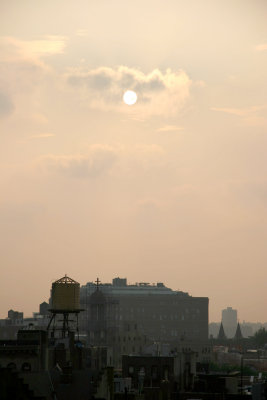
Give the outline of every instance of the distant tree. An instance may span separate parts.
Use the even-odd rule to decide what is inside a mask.
[[[251,338],[254,344],[260,347],[263,347],[266,343],[267,345],[267,332],[265,328],[263,327],[264,328],[260,328]]]

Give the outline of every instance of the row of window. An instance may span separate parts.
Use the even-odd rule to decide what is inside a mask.
[[[140,376],[149,376],[153,379],[158,379],[159,375],[159,369],[157,365],[154,365],[150,367],[148,366],[142,366],[138,367],[130,366],[129,365],[128,372],[130,376],[136,373]],[[169,375],[169,366],[165,365],[167,366],[163,366],[162,370],[163,374],[165,380],[167,380]]]
[[[173,320],[179,320],[183,321],[186,319],[199,319],[200,316],[196,314],[192,314],[184,315],[183,314],[179,316],[178,314],[172,315],[173,314],[169,315],[163,314],[165,315],[157,314],[152,314],[151,317],[151,319],[160,320],[168,320],[166,319]],[[114,317],[115,320],[121,320],[125,319],[125,316],[122,314],[115,314]],[[127,320],[133,320],[136,318],[132,315],[127,314]],[[147,318],[147,314],[143,317]]]
[[[119,342],[124,341],[122,342],[131,341],[140,341],[144,338],[140,337],[137,337],[123,336],[114,336],[113,339],[114,342],[118,341]],[[105,337],[105,331],[101,331],[96,333],[97,332],[91,331],[90,332],[90,338],[92,341],[95,337],[98,338],[104,339]],[[144,339],[145,341],[145,338]]]
[[[127,348],[125,347],[127,346],[123,346],[122,348],[122,352],[127,353],[125,352],[130,352],[134,353],[139,352],[140,355],[142,352],[142,348],[140,345],[139,349],[134,346],[133,345],[131,349]]]
[[[128,339],[126,336],[122,337],[118,336],[117,338],[116,335],[113,339],[115,343],[116,339],[118,340],[116,341],[120,341],[118,342],[122,341],[124,342],[128,340],[129,341],[140,341],[143,339],[140,337],[132,337],[132,339],[129,335]]]
[[[31,364],[28,362],[24,362],[21,366],[21,370],[24,371],[31,371]],[[14,370],[18,369],[17,368],[17,365],[13,362],[7,364],[7,368]]]

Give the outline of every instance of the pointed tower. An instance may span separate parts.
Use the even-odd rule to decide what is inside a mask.
[[[221,323],[218,336],[217,339],[222,340],[227,340],[227,338],[225,334],[222,322]]]
[[[234,340],[239,340],[243,339],[243,337],[240,326],[239,322],[238,322],[235,335],[234,338]]]

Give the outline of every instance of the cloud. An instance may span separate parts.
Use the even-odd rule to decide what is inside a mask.
[[[260,52],[265,51],[267,50],[267,43],[264,43],[260,44],[255,47],[256,51]]]
[[[179,126],[173,125],[167,125],[157,129],[158,132],[171,132],[180,131],[184,129],[184,128]]]
[[[228,108],[212,107],[211,110],[216,111],[222,112],[230,114],[239,116],[243,116],[247,114],[248,109],[242,109],[232,108]]]
[[[225,107],[227,108],[221,107],[212,107],[211,110],[225,113],[234,115],[242,118],[242,122],[247,126],[263,126],[267,124],[267,120],[266,115],[267,105],[263,104],[265,105],[256,106],[252,106],[247,108],[237,108]]]
[[[60,78],[55,71],[47,62],[47,57],[63,53],[66,45],[66,38],[62,36],[43,36],[38,40],[21,40],[17,38],[9,36],[0,37],[0,52],[1,56],[0,71],[0,117],[8,114],[15,110],[14,118],[21,121],[27,120],[36,125],[45,124],[49,121],[44,113],[45,106],[42,103],[45,98],[46,94],[51,88],[55,91]]]
[[[18,202],[11,201],[7,202],[0,202],[0,219],[1,227],[5,233],[12,231],[12,234],[20,233],[20,234],[25,236],[25,230],[36,223],[46,212],[45,207],[41,204],[37,202]]]
[[[10,97],[5,93],[1,91],[0,92],[0,117],[4,117],[9,115],[10,114],[11,114],[14,109],[14,106],[12,101]]]
[[[55,173],[67,176],[73,178],[96,178],[112,174],[112,178],[130,177],[137,176],[142,170],[142,174],[158,170],[163,168],[166,162],[166,154],[163,148],[156,144],[147,144],[142,143],[131,146],[127,146],[120,144],[113,145],[97,144],[93,144],[82,153],[78,154],[51,154],[45,155],[36,160],[33,165],[34,169],[38,168],[45,173]]]
[[[66,75],[67,82],[73,89],[80,92],[84,101],[91,107],[106,109],[113,109],[124,112],[131,112],[129,107],[123,104],[122,97],[125,90],[135,90],[138,96],[138,100],[135,106],[131,108],[133,112],[137,112],[139,116],[144,116],[156,114],[161,115],[168,115],[175,114],[181,110],[188,99],[190,95],[191,80],[183,70],[173,71],[169,69],[162,73],[158,68],[147,74],[137,69],[124,66],[120,66],[116,68],[104,67],[100,67],[96,69],[87,69],[81,68],[71,69]]]
[[[136,144],[133,148],[132,150],[133,154],[141,156],[150,157],[157,157],[155,158],[161,157],[164,153],[164,151],[162,147],[156,144]]]
[[[146,212],[149,210],[155,210],[160,207],[160,203],[157,199],[151,198],[146,198],[139,200],[137,203],[137,207],[145,212]]]
[[[80,37],[84,37],[88,36],[88,30],[86,29],[78,29],[76,32],[76,36]]]
[[[34,139],[45,138],[54,137],[55,135],[51,133],[40,133],[42,134],[38,134],[30,136],[29,139]]]
[[[225,187],[228,193],[233,194],[243,205],[251,207],[260,206],[266,209],[267,191],[267,179],[258,177],[254,179],[233,179],[229,180],[225,183]]]
[[[66,46],[66,42],[67,38],[63,36],[44,36],[37,40],[21,40],[14,37],[9,36],[5,36],[0,38],[0,46],[2,55],[2,59],[4,62],[25,61],[30,61],[41,65],[40,60],[44,57],[51,56],[57,54],[63,54]]]
[[[91,146],[86,154],[62,155],[47,155],[42,157],[39,162],[47,171],[55,171],[72,177],[85,178],[94,178],[108,173],[116,161],[118,150],[110,146],[104,145],[96,144]]]

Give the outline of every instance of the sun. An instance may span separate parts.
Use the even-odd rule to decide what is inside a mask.
[[[137,99],[137,95],[134,91],[128,90],[124,93],[123,98],[123,100],[125,104],[130,105],[132,105],[136,103]]]

